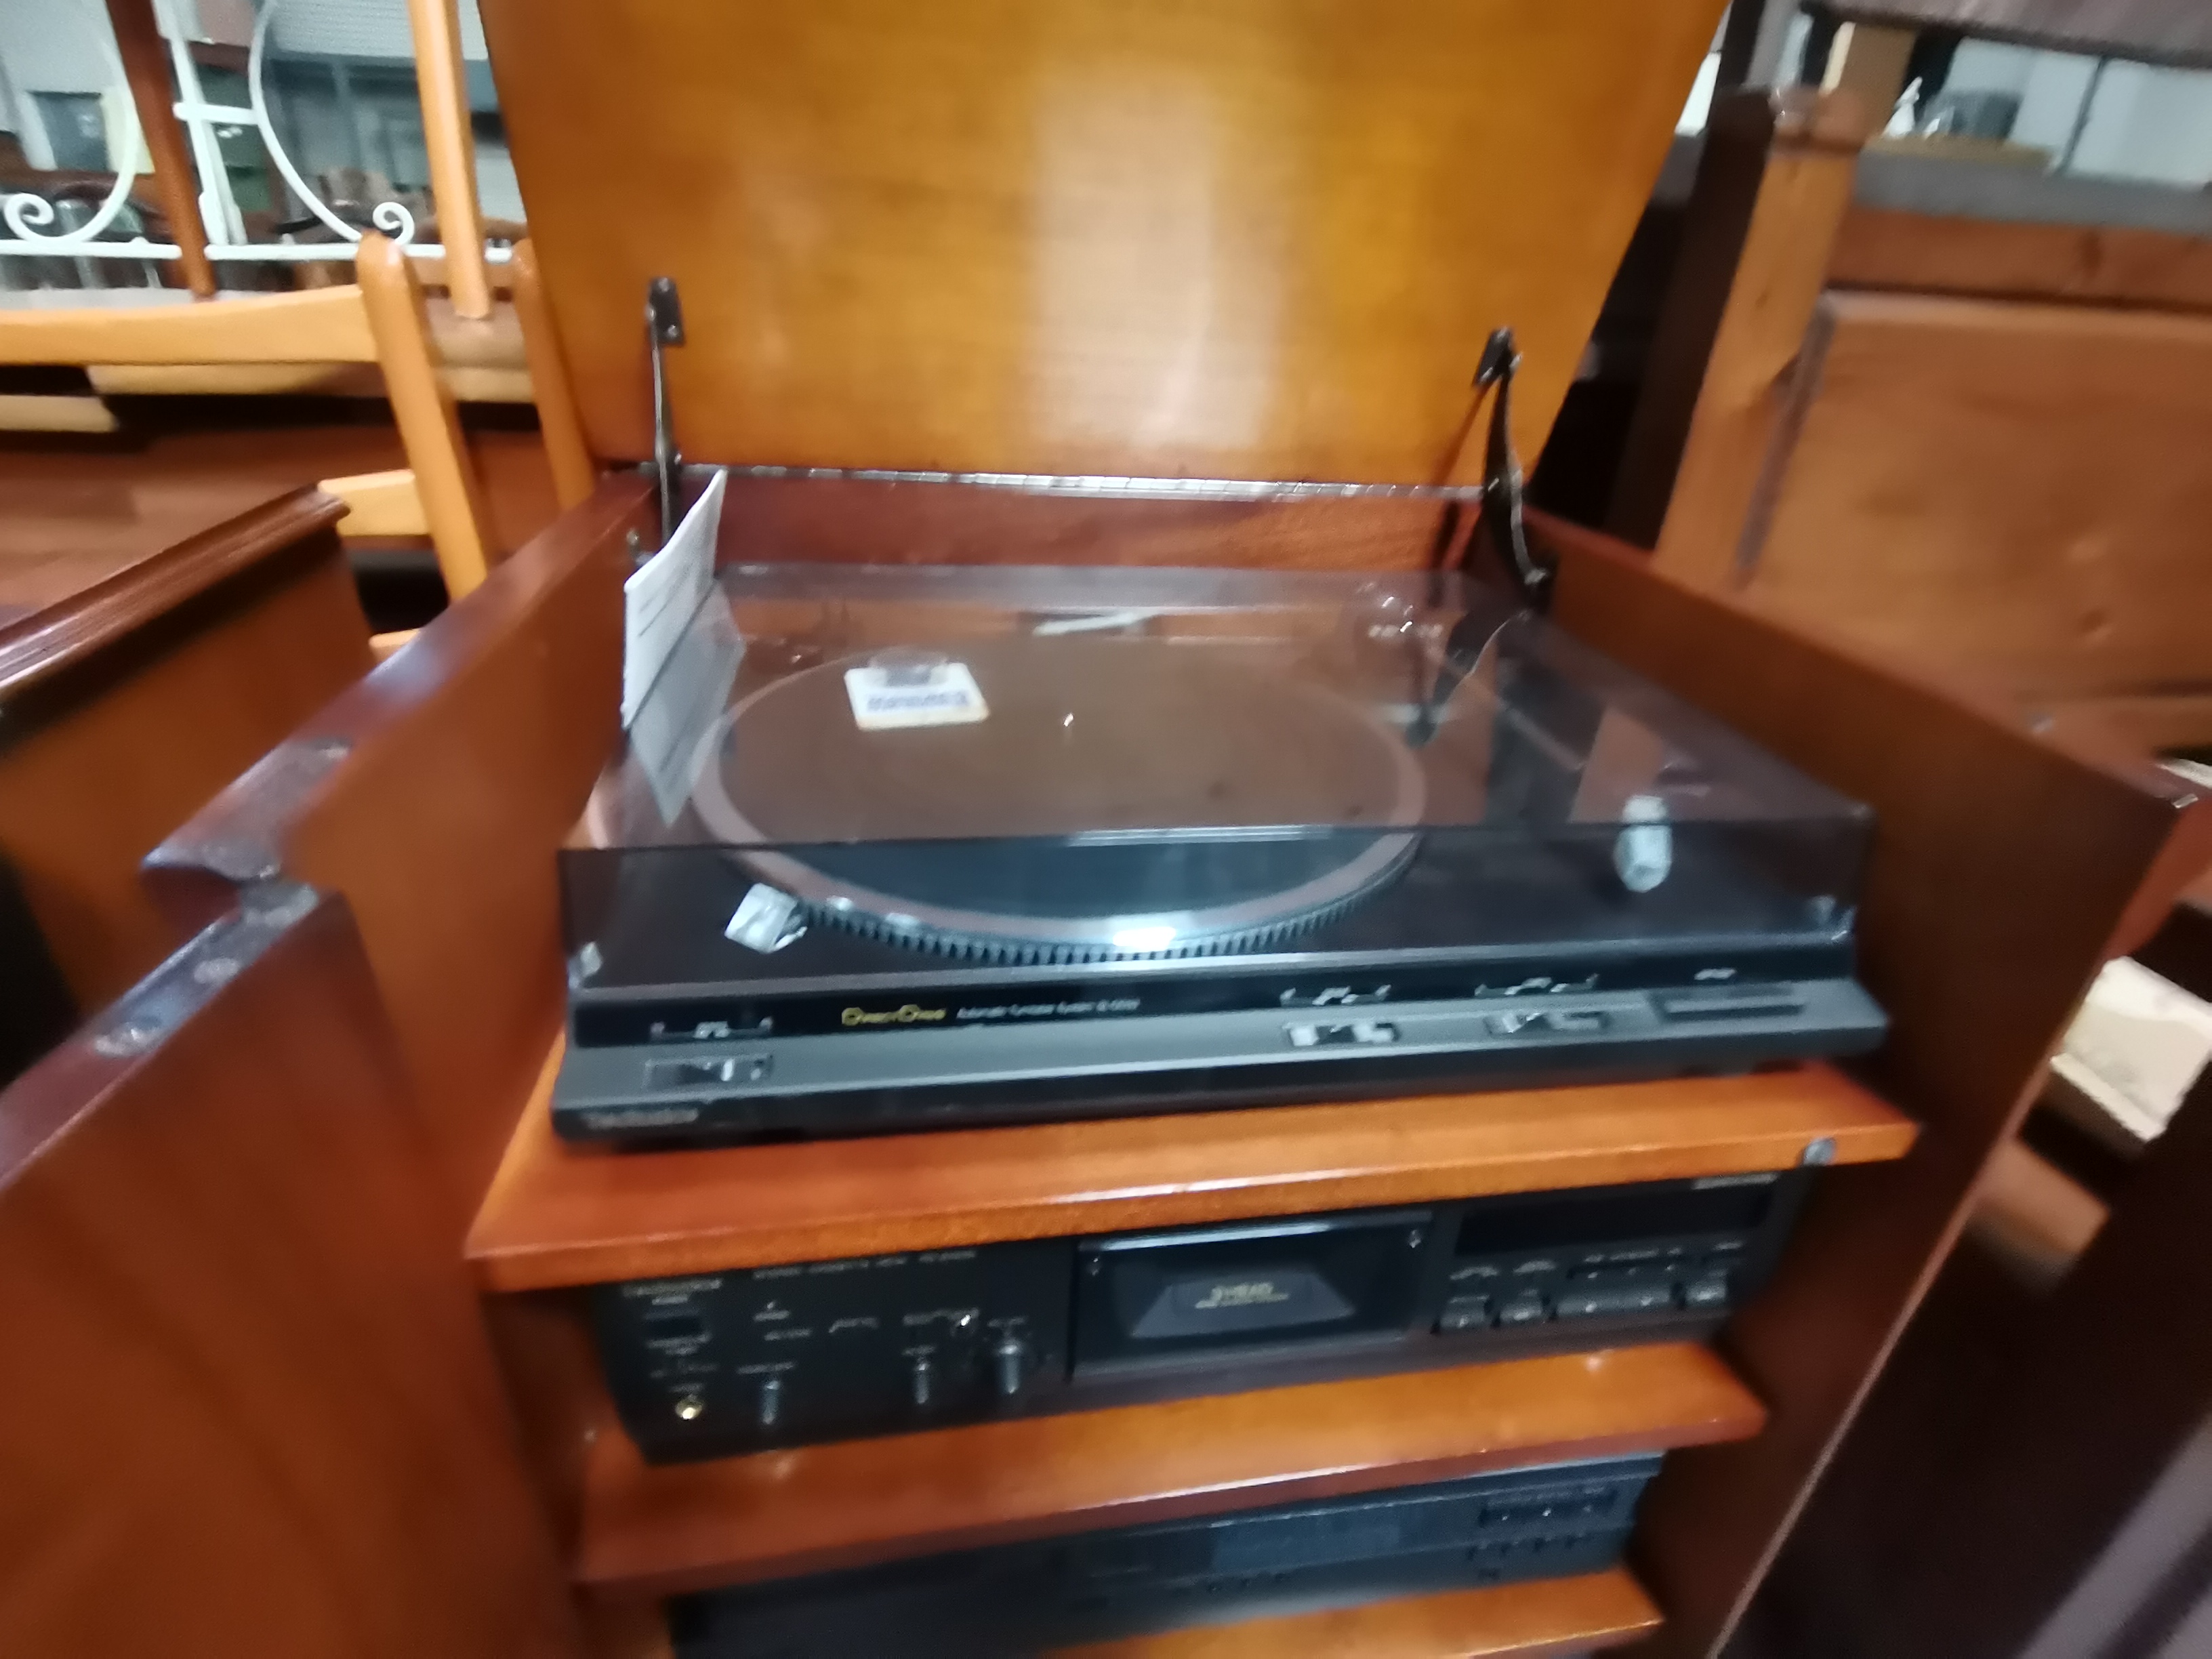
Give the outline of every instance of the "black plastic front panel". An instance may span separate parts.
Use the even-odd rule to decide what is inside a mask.
[[[1217,1354],[1226,1343],[1242,1346],[1402,1338],[1420,1299],[1431,1211],[1375,1212],[1087,1240],[1079,1247],[1075,1299],[1075,1374],[1200,1353]]]
[[[817,1659],[830,1655],[884,1659],[1014,1659],[1079,1643],[1119,1639],[1197,1626],[1303,1613],[1395,1597],[1599,1571],[1618,1561],[1640,1496],[1660,1460],[1648,1457],[1505,1472],[1437,1484],[954,1554],[692,1596],[671,1604],[671,1626],[678,1659]]]
[[[600,1341],[622,1413],[649,1457],[707,1455],[978,1421],[1005,1410],[1024,1411],[1064,1382],[1068,1366],[1066,1316],[1073,1242],[1061,1240],[842,1260],[600,1287],[594,1296]],[[1018,1371],[1018,1389],[1001,1389],[1009,1365]]]
[[[1713,1329],[1764,1282],[1789,1231],[1809,1171],[1544,1193],[1087,1239],[1065,1238],[826,1261],[594,1287],[593,1301],[603,1357],[620,1415],[649,1462],[678,1461],[969,1422],[1479,1361],[1521,1352],[1693,1337]]]

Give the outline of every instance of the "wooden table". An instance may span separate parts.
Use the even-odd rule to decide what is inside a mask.
[[[312,711],[369,667],[367,629],[333,526],[343,508],[317,490],[233,480],[104,481],[80,475],[0,483],[0,861],[21,902],[0,904],[1,952],[11,978],[48,986],[56,972],[76,1008],[94,1008],[123,991],[176,946],[180,936],[140,892],[136,870],[142,856]],[[52,1037],[52,996],[42,996],[34,1030],[0,1028],[0,1077]]]

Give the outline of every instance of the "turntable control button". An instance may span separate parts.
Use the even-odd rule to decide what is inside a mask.
[[[1583,1010],[1579,1011],[1554,1011],[1549,1014],[1547,1023],[1550,1030],[1556,1033],[1569,1035],[1587,1035],[1602,1033],[1609,1027],[1608,1016],[1601,1010]]]
[[[1498,1322],[1501,1327],[1524,1326],[1544,1322],[1548,1316],[1549,1308],[1546,1298],[1541,1292],[1531,1290],[1522,1291],[1506,1301],[1498,1310]]]
[[[908,1376],[909,1393],[913,1404],[919,1408],[929,1406],[933,1396],[934,1379],[932,1358],[927,1354],[915,1355],[910,1363]]]
[[[764,1430],[774,1428],[781,1419],[783,1403],[784,1384],[781,1376],[770,1375],[762,1380],[757,1391],[756,1401],[756,1417],[758,1426]]]
[[[1337,1024],[1294,1024],[1285,1026],[1285,1036],[1292,1047],[1303,1048],[1336,1047],[1371,1047],[1392,1044],[1399,1041],[1399,1027],[1387,1021],[1364,1020]]]
[[[1030,1358],[1028,1345],[1017,1337],[1008,1336],[997,1342],[992,1348],[994,1379],[999,1395],[1011,1399],[1019,1394],[1028,1376]]]
[[[1800,1014],[1805,1007],[1804,996],[1791,985],[1753,984],[1727,987],[1708,987],[1695,991],[1654,993],[1653,1000],[1662,1016],[1671,1020],[1724,1018],[1770,1018]]]
[[[1683,1301],[1686,1309],[1699,1310],[1724,1307],[1729,1300],[1728,1279],[1725,1273],[1713,1273],[1690,1280],[1684,1288]]]
[[[1601,1035],[1610,1028],[1610,1018],[1603,1010],[1565,1010],[1517,1009],[1486,1016],[1486,1023],[1491,1033],[1497,1037]]]
[[[1437,1327],[1439,1334],[1489,1328],[1492,1319],[1491,1299],[1486,1296],[1456,1297],[1446,1304]]]

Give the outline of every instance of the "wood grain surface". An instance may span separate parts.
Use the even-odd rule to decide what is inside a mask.
[[[2115,744],[2154,754],[2212,747],[2212,686],[2199,690],[2179,689],[2080,697],[2036,697],[2039,710],[2055,721],[2093,730]]]
[[[592,1450],[576,1576],[591,1590],[612,1596],[659,1595],[1000,1542],[1449,1479],[1493,1468],[1624,1455],[1755,1435],[1762,1407],[1708,1349],[1667,1344],[1010,1422],[660,1468],[645,1466],[626,1435],[602,1434]]]
[[[412,471],[404,468],[321,480],[319,487],[344,503],[347,512],[340,525],[340,534],[348,540],[427,536],[429,526]]]
[[[407,0],[425,152],[438,240],[445,249],[442,274],[459,315],[471,319],[488,318],[493,307],[477,191],[477,169],[466,73],[462,58],[459,0]]]
[[[1865,106],[1850,94],[1797,92],[1733,94],[1718,107],[1686,221],[1683,253],[1669,282],[1646,379],[1626,447],[1609,525],[1615,532],[1656,549],[1661,569],[1695,583],[1729,580],[1747,525],[1758,520],[1769,459],[1787,436],[1790,400],[1807,324],[1823,289],[1832,242],[1850,198],[1858,149],[1870,128]]]
[[[617,738],[623,582],[631,566],[626,533],[646,522],[647,486],[633,477],[607,482],[594,498],[498,568],[470,601],[445,611],[410,643],[313,715],[154,854],[147,878],[161,902],[183,922],[203,921],[235,903],[239,884],[279,872],[344,896],[354,910],[434,1137],[452,1208],[449,1241],[457,1244],[495,1167],[543,1054],[560,1027],[563,992],[554,848],[574,820]]]
[[[1725,1334],[1730,1360],[1771,1410],[1770,1429],[1754,1443],[1671,1457],[1645,1501],[1637,1565],[1669,1620],[1648,1651],[1668,1656],[1717,1653],[1960,1226],[1993,1152],[2014,1130],[2066,1023],[2102,962],[2147,939],[2212,855],[2212,808],[2147,760],[2075,741],[2063,726],[2033,732],[2001,700],[1950,688],[1883,653],[1805,623],[1779,625],[1750,605],[1674,584],[1621,545],[1536,514],[1531,522],[1563,561],[1553,614],[1570,630],[1875,810],[1878,827],[1860,908],[1860,976],[1893,1018],[1888,1042],[1859,1069],[1868,1084],[1923,1124],[1911,1158],[1837,1172],[1816,1185],[1775,1279]]]
[[[128,988],[194,931],[163,915],[141,886],[137,866],[150,848],[368,665],[368,627],[332,525],[339,504],[311,490],[195,485],[101,491],[75,484],[31,485],[0,483],[0,854],[12,865],[50,952],[82,1009],[95,1009]]]
[[[193,364],[228,362],[279,363],[375,362],[378,353],[358,289],[349,285],[278,295],[237,296],[206,302],[135,307],[90,307],[59,311],[12,309],[0,314],[0,362],[82,364]]]
[[[1286,9],[1268,0],[1073,0],[1042,9],[992,0],[697,5],[674,0],[492,0],[483,15],[534,240],[593,451],[630,460],[649,453],[649,401],[641,308],[650,278],[672,276],[683,291],[689,343],[669,354],[678,441],[695,461],[998,471],[1427,480],[1451,464],[1486,335],[1510,324],[1528,357],[1516,404],[1523,459],[1541,449],[1718,20],[1720,0],[1437,0],[1382,8],[1330,0]]]
[[[1817,1066],[1743,1077],[1487,1093],[653,1154],[570,1149],[551,1133],[549,1097],[558,1054],[547,1065],[469,1237],[467,1250],[488,1290],[516,1291],[787,1261],[1517,1191],[1792,1168],[1812,1140],[1831,1139],[1843,1164],[1902,1157],[1915,1136],[1910,1121],[1831,1069]]]
[[[1829,263],[1831,285],[2035,301],[2067,301],[2197,312],[2212,311],[2212,239],[2121,227],[2028,222],[1926,215],[1855,204],[1846,212]]]
[[[339,520],[343,505],[307,488],[281,489],[244,481],[213,479],[164,484],[26,482],[0,485],[0,702],[82,665],[97,652]]]
[[[2197,0],[1836,0],[1831,9],[1844,18],[1911,27],[1937,27],[2063,52],[2180,64],[2212,65],[2212,15]]]
[[[356,258],[359,298],[375,342],[376,356],[448,594],[459,599],[481,583],[489,568],[489,525],[477,480],[461,434],[454,397],[437,374],[422,288],[407,252],[379,233],[368,233],[361,240]]]
[[[1283,497],[1250,501],[1093,498],[1029,490],[837,477],[732,476],[729,480],[717,550],[722,562],[835,562],[884,563],[1183,565],[1335,569],[1419,569],[1432,559],[1444,521],[1445,502],[1427,496]]]
[[[1825,300],[1824,349],[1808,368],[1809,400],[1787,460],[1771,524],[1749,571],[1749,590],[1767,605],[1919,659],[1982,674],[2023,699],[2212,690],[2212,638],[2198,623],[2207,585],[2204,526],[2212,520],[2212,317],[1842,292]]]
[[[1660,1624],[1660,1612],[1625,1568],[1605,1572],[1393,1601],[1302,1616],[1267,1619],[1056,1650],[1051,1659],[1544,1659],[1599,1650],[1648,1633]]]
[[[131,430],[110,438],[56,440],[0,433],[0,501],[23,483],[42,489],[70,484],[77,489],[76,503],[57,505],[58,513],[90,520],[143,484],[198,486],[220,479],[264,485],[266,495],[329,478],[406,467],[407,457],[386,412],[370,404],[331,400],[297,403],[271,398],[227,402],[222,422],[209,422],[207,404],[151,400],[134,410]],[[495,411],[464,410],[465,436],[484,490],[495,545],[502,555],[549,526],[558,509],[544,446],[537,434],[501,421]]]
[[[151,0],[106,0],[106,10],[153,173],[154,189],[167,222],[167,237],[179,247],[178,268],[191,292],[204,299],[216,292],[217,279],[207,256],[207,237],[198,200],[196,174],[182,125],[177,116],[167,46]]]
[[[534,245],[526,238],[515,246],[509,266],[513,279],[515,310],[519,319],[547,459],[559,505],[565,510],[587,501],[596,483],[597,467],[585,437],[573,387],[537,262]]]
[[[240,922],[220,924],[0,1096],[0,1296],[9,1328],[0,1354],[0,1651],[40,1659],[226,1655],[243,1658],[573,1659],[580,1648],[557,1553],[529,1490],[465,1278],[439,1237],[433,1185],[398,1058],[344,908],[292,889]]]

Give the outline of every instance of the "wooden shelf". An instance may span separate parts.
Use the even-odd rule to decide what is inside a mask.
[[[1814,1140],[1832,1141],[1838,1164],[1900,1158],[1917,1133],[1910,1120],[1829,1067],[1814,1066],[1747,1076],[1534,1090],[651,1154],[570,1149],[553,1135],[547,1102],[560,1051],[556,1047],[472,1229],[466,1249],[486,1289],[511,1291],[880,1252],[1577,1186],[1790,1168]]]
[[[680,1465],[646,1466],[626,1435],[610,1429],[597,1436],[586,1474],[576,1577],[592,1590],[612,1596],[659,1595],[998,1542],[1455,1478],[1486,1469],[1638,1453],[1752,1437],[1764,1425],[1765,1409],[1711,1351],[1689,1344],[1665,1344],[1000,1423]]]
[[[1298,1617],[1269,1619],[1059,1650],[1052,1659],[1539,1659],[1616,1646],[1648,1634],[1662,1622],[1658,1610],[1626,1570],[1616,1569],[1601,1573],[1406,1599]]]

